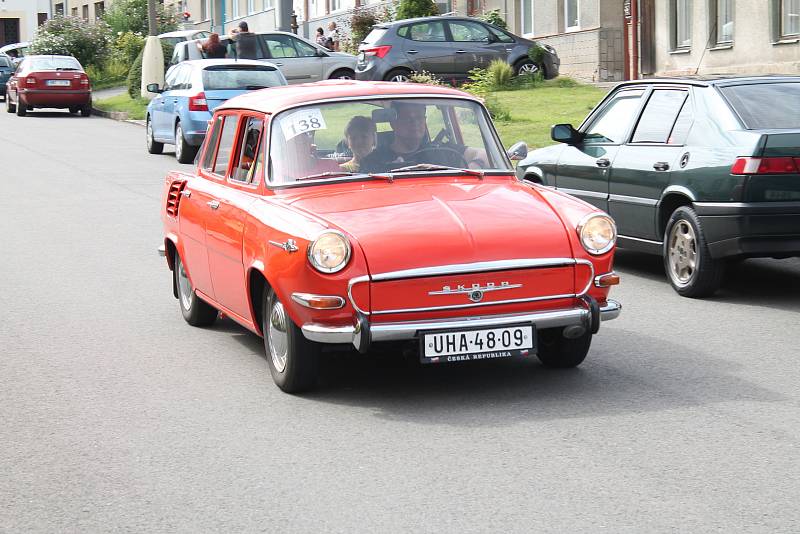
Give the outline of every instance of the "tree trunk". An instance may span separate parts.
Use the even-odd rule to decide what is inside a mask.
[[[158,35],[158,26],[156,12],[156,0],[148,0],[148,19],[149,35],[154,36]]]

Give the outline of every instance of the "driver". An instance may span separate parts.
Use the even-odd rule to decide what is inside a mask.
[[[440,146],[429,141],[425,105],[413,102],[395,101],[390,106],[395,112],[394,117],[389,122],[393,132],[393,137],[391,143],[379,146],[363,159],[360,168],[361,172],[386,172],[396,168],[425,163],[446,165],[460,167],[466,166],[475,167],[485,167],[485,152],[461,145],[448,144],[439,150]]]

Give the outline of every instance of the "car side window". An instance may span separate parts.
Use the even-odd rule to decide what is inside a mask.
[[[625,136],[639,108],[644,89],[622,91],[617,94],[603,107],[584,132],[583,144],[619,144],[625,141]]]
[[[191,88],[191,82],[192,68],[188,66],[183,66],[183,67],[178,74],[176,80],[176,85],[175,89],[185,90]]]
[[[487,29],[482,25],[477,23],[464,21],[452,21],[448,23],[452,37],[454,42],[488,42],[490,39],[490,35]]]
[[[503,32],[490,26],[487,26],[488,30],[496,37],[499,42],[508,43],[514,43],[514,38]]]
[[[218,141],[224,118],[223,116],[218,116],[214,121],[210,128],[210,132],[205,141],[205,150],[201,164],[202,169],[207,172],[212,172],[213,165],[216,154],[216,145]]]
[[[317,52],[315,48],[300,40],[295,38],[290,38],[297,52],[298,57],[315,57]]]
[[[257,183],[258,176],[256,172],[260,171],[259,167],[260,157],[260,150],[259,150],[264,123],[262,118],[249,117],[242,131],[238,145],[239,147],[237,160],[234,164],[234,168],[231,174],[231,179],[240,182],[250,184]]]
[[[182,70],[183,66],[175,66],[168,71],[165,77],[165,81],[164,88],[165,91],[175,89],[176,81],[178,74]]]
[[[415,24],[410,26],[408,32],[408,38],[415,41],[432,42],[445,42],[446,40],[443,22],[436,21],[438,22],[428,22]]]
[[[271,57],[272,58],[293,58],[298,56],[297,51],[292,44],[290,37],[282,35],[271,35],[269,36],[265,36],[264,41]]]
[[[688,92],[681,90],[666,90],[656,89],[650,96],[638,123],[632,139],[633,143],[666,143],[669,135],[676,121],[678,115],[687,97]]]
[[[235,115],[226,115],[221,131],[219,144],[215,161],[213,173],[221,176],[225,176],[235,143],[237,130],[239,122],[239,116]]]
[[[684,145],[688,137],[694,119],[691,99],[687,98],[684,103],[667,140],[667,144],[674,145]]]

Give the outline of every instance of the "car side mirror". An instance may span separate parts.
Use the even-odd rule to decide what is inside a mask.
[[[508,157],[513,161],[519,161],[524,159],[527,155],[528,151],[527,145],[524,141],[519,141],[510,147],[507,153]]]
[[[151,83],[146,86],[146,90],[151,93],[162,93],[163,91],[159,86],[159,84],[155,83]]]
[[[571,124],[557,124],[551,127],[551,139],[555,141],[572,145],[578,144],[581,140],[582,136]]]
[[[316,57],[328,57],[328,54],[321,50],[317,49],[316,50]]]

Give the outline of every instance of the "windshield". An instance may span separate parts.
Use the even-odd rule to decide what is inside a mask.
[[[206,90],[232,90],[264,88],[285,85],[279,71],[272,66],[242,65],[222,65],[218,66],[206,67],[203,71],[203,85]]]
[[[764,83],[723,87],[719,89],[742,119],[748,129],[795,129],[800,128],[800,83]]]
[[[39,57],[30,59],[30,71],[61,70],[82,70],[80,63],[75,58],[69,57]]]
[[[394,98],[316,104],[281,112],[272,122],[270,149],[272,182],[278,184],[292,183],[299,180],[371,173],[399,173],[430,170],[465,169],[510,171],[510,164],[482,106],[472,100],[429,98]]]

